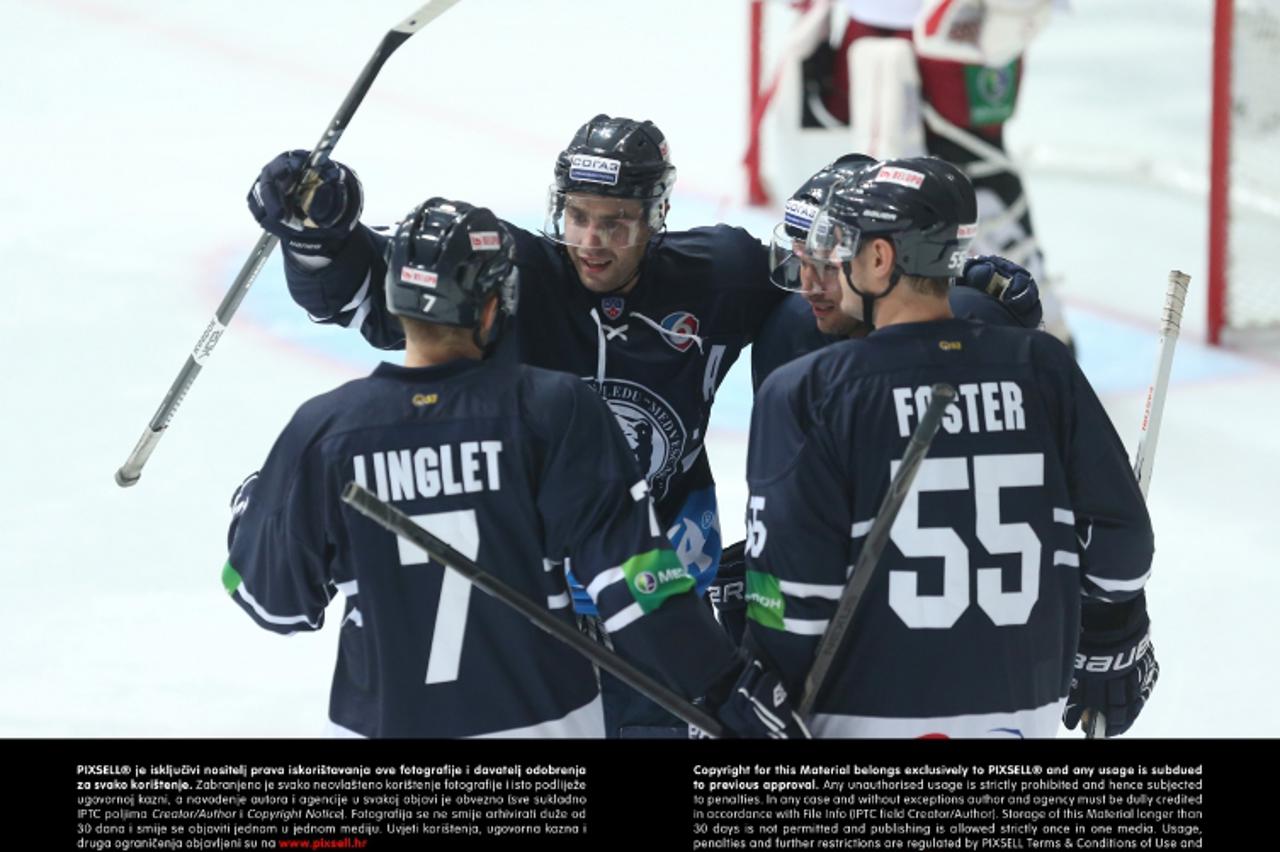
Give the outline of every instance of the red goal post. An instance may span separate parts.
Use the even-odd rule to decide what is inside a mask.
[[[1210,342],[1216,344],[1260,333],[1270,338],[1280,327],[1280,279],[1270,262],[1280,243],[1280,76],[1280,0],[1215,0],[1212,74],[1211,161],[1210,167],[1207,330]]]

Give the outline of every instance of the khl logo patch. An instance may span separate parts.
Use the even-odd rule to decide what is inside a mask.
[[[604,297],[601,301],[602,310],[607,318],[611,320],[617,320],[623,313],[625,306],[625,301],[623,298],[610,296],[611,297]]]

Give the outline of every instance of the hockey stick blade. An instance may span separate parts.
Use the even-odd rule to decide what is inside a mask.
[[[910,490],[915,477],[937,432],[946,409],[956,398],[956,390],[950,385],[938,384],[933,386],[929,405],[911,437],[901,462],[891,481],[864,543],[851,576],[841,596],[835,613],[822,637],[816,650],[813,664],[805,680],[803,696],[796,710],[802,719],[809,719],[828,672],[837,656],[888,540],[893,525]]]
[[[458,573],[478,588],[518,611],[539,628],[570,647],[684,721],[719,739],[725,733],[719,721],[677,693],[669,689],[611,650],[595,642],[566,622],[556,618],[546,609],[477,564],[420,526],[397,509],[354,482],[349,482],[342,494],[343,501],[389,531],[421,548],[434,560]]]
[[[134,449],[115,475],[116,483],[124,488],[136,484],[144,467],[178,408],[278,241],[276,237],[263,232],[215,312],[214,316],[171,385]],[[291,191],[292,195],[313,176],[315,169],[328,158],[384,64],[394,51],[415,33],[461,0],[429,0],[414,13],[387,32],[368,61],[309,156],[298,183]]]
[[[1135,475],[1144,499],[1148,495],[1159,433],[1170,374],[1190,280],[1190,276],[1178,270],[1170,270],[1160,325],[1159,351],[1154,376],[1146,397],[1134,467]],[[1106,719],[1104,712],[1088,712],[1082,723],[1087,739],[1105,739]]]

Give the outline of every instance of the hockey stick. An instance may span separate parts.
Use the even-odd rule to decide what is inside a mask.
[[[719,721],[677,693],[669,689],[611,650],[593,641],[571,625],[552,616],[548,610],[484,569],[396,509],[352,481],[346,487],[342,496],[343,501],[381,526],[422,549],[433,559],[458,573],[478,588],[518,611],[539,628],[568,645],[594,663],[678,717],[713,737],[720,738],[724,732]]]
[[[1149,490],[1159,432],[1174,353],[1180,331],[1180,327],[1190,276],[1178,270],[1170,270],[1161,320],[1159,350],[1154,377],[1147,393],[1134,467],[1141,494],[1146,498]],[[1106,718],[1102,712],[1091,712],[1084,724],[1086,738],[1105,738]]]
[[[1162,313],[1158,356],[1155,376],[1148,390],[1135,461],[1135,472],[1143,498],[1148,494],[1165,399],[1174,353],[1180,330],[1180,326],[1190,279],[1190,275],[1173,269],[1169,274],[1165,301]]]
[[[126,461],[115,473],[115,481],[122,487],[133,486],[139,479],[143,468],[175,413],[278,241],[277,237],[264,232],[258,240],[173,383]],[[348,93],[319,141],[308,157],[300,181],[290,192],[291,196],[315,180],[315,170],[327,160],[385,62],[395,50],[415,33],[456,4],[460,0],[429,0],[413,14],[387,32]]]
[[[820,640],[811,669],[806,677],[802,698],[797,708],[798,715],[805,720],[812,716],[813,708],[830,668],[841,649],[844,637],[851,626],[858,607],[868,586],[896,519],[941,422],[946,407],[956,399],[956,390],[950,385],[938,384],[933,386],[929,405],[911,437],[903,457],[868,533],[849,581],[840,598],[836,612]]]

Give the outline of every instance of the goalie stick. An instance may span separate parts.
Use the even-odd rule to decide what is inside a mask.
[[[910,439],[902,460],[894,475],[866,538],[851,576],[840,598],[837,609],[819,643],[812,666],[805,680],[802,698],[797,707],[797,715],[806,720],[812,716],[813,708],[830,668],[839,652],[890,535],[892,527],[911,488],[913,481],[939,427],[945,410],[956,398],[956,391],[950,384],[933,385],[930,403]]]
[[[1178,270],[1169,272],[1166,294],[1161,316],[1159,350],[1154,377],[1147,393],[1134,466],[1141,493],[1145,499],[1149,490],[1159,432],[1174,353],[1180,331],[1180,327],[1190,276]],[[1087,738],[1105,738],[1106,722],[1105,713],[1092,712],[1084,724]]]
[[[571,625],[552,616],[548,610],[484,569],[396,509],[356,483],[350,482],[342,494],[343,501],[389,531],[421,548],[434,560],[455,571],[481,590],[493,596],[522,614],[536,626],[569,646],[673,714],[712,737],[721,738],[724,733],[723,726],[710,714],[659,682],[611,650],[595,642]]]
[[[258,240],[192,351],[126,461],[115,473],[116,483],[122,487],[133,486],[139,479],[143,468],[175,413],[260,271],[275,248],[279,238],[264,232]],[[394,51],[415,33],[456,4],[460,0],[429,0],[413,14],[387,32],[366,64],[308,158],[298,184],[290,192],[291,197],[315,179],[315,169],[327,160],[384,64]]]

